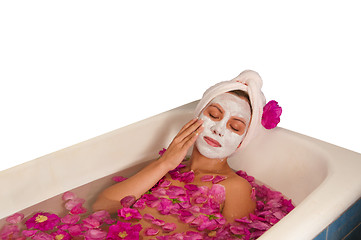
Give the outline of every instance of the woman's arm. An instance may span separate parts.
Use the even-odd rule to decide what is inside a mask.
[[[130,178],[122,182],[116,184],[104,190],[93,205],[93,211],[102,210],[107,210],[112,213],[121,207],[119,201],[123,198],[130,195],[135,196],[136,199],[140,198],[143,194],[156,184],[165,174],[179,165],[184,159],[189,148],[193,145],[197,138],[199,133],[203,130],[202,121],[197,119],[193,119],[184,126],[175,137],[162,157],[156,160]]]

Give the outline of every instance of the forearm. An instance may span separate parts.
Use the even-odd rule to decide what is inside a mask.
[[[158,182],[167,172],[171,170],[169,165],[161,158],[156,160],[140,171],[136,174],[124,181],[116,184],[104,190],[100,195],[95,205],[99,205],[100,202],[108,202],[113,201],[118,203],[123,198],[130,195],[135,196],[136,199],[140,198],[140,197]]]
[[[93,206],[93,210],[116,210],[120,205],[119,201],[125,197],[130,195],[138,199],[147,191],[152,187],[164,176],[171,170],[178,166],[184,158],[188,150],[195,142],[199,134],[203,129],[201,125],[203,121],[195,119],[193,119],[186,124],[175,137],[162,157],[150,164],[135,175],[124,181],[116,184],[108,188],[102,192]]]

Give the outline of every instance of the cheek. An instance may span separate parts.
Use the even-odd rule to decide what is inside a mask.
[[[199,118],[199,119],[203,120],[203,124],[202,124],[205,130],[207,130],[211,128],[211,127],[215,125],[215,122],[210,119],[211,118],[204,116],[206,115],[201,114]]]
[[[239,135],[233,132],[229,131],[227,131],[227,135],[225,141],[226,139],[226,144],[233,147],[235,146],[238,147],[238,146],[241,142],[243,139],[243,135]]]

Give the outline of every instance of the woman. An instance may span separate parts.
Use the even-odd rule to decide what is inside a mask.
[[[152,218],[168,223],[172,223],[176,228],[171,229],[171,233],[179,232],[208,230],[217,229],[217,226],[200,226],[197,222],[200,216],[206,215],[210,218],[218,219],[217,224],[223,224],[220,219],[230,222],[248,215],[254,211],[256,204],[252,196],[252,187],[247,181],[237,175],[229,166],[227,162],[228,157],[238,150],[244,147],[256,133],[261,124],[262,109],[265,103],[264,97],[261,91],[262,81],[258,74],[252,71],[245,71],[233,80],[219,83],[213,86],[205,92],[195,111],[196,117],[186,124],[175,137],[163,155],[133,176],[104,190],[93,205],[93,210],[107,210],[115,213],[121,206],[119,201],[128,196],[134,196],[136,200],[142,198],[144,194],[161,180],[168,183],[163,190],[187,188],[187,193],[193,189],[208,189],[208,195],[211,191],[218,193],[204,201],[196,193],[193,199],[183,201],[197,207],[198,214],[193,213],[186,219],[180,212],[191,208],[180,204],[176,209],[166,209],[159,206],[164,201],[179,203],[184,200],[174,200],[169,194],[158,198],[154,201],[154,205],[148,204],[138,210],[142,215],[146,214]],[[145,233],[151,226],[154,230],[154,223],[143,218],[140,222],[143,228],[141,235],[146,239],[146,235],[161,235],[165,232]],[[190,173],[193,181],[184,181],[176,177],[173,169],[176,169],[177,176]],[[194,145],[192,155],[188,161],[183,162],[182,168],[178,167],[185,158],[187,151]],[[205,215],[205,201],[209,208],[216,209],[220,215],[215,215],[215,211]],[[217,176],[221,181],[211,181],[212,176]],[[209,202],[214,203],[210,208]],[[161,225],[157,226],[161,229]]]

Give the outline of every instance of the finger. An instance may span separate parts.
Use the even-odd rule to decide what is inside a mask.
[[[184,130],[179,136],[180,139],[181,137],[181,141],[194,132],[203,124],[203,120],[199,120],[195,122],[188,127],[189,128],[184,129]]]
[[[183,147],[187,149],[191,147],[195,142],[199,136],[199,135],[204,129],[203,125],[202,127],[201,125],[197,130],[190,135],[185,138]]]
[[[186,129],[191,125],[199,119],[197,118],[193,118],[195,119],[190,120],[188,123],[184,125],[178,133],[177,136],[178,136],[183,133],[185,129]]]

